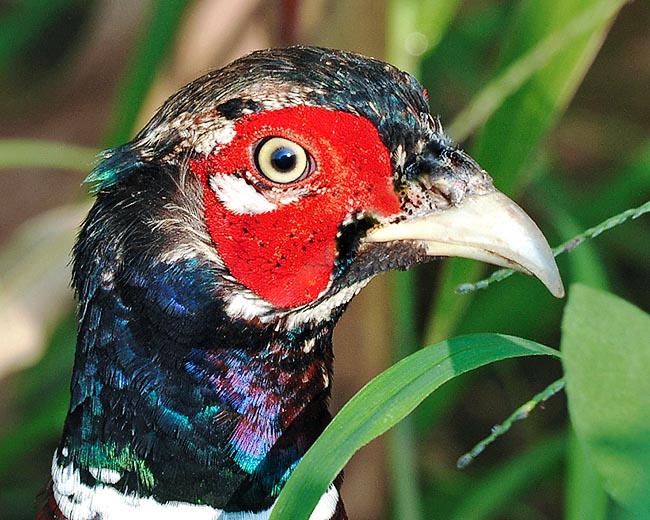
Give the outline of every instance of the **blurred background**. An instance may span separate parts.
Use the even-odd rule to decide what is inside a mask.
[[[77,227],[91,203],[82,181],[93,166],[97,151],[128,141],[169,95],[193,78],[254,49],[299,43],[346,49],[388,60],[416,75],[428,90],[433,112],[494,177],[496,185],[516,198],[540,225],[553,246],[610,216],[648,200],[650,189],[650,3],[642,1],[546,0],[357,0],[238,0],[139,1],[87,0],[8,0],[0,2],[0,519],[33,518],[35,496],[47,482],[50,462],[65,416],[74,348],[74,299],[69,287],[69,254]],[[565,398],[557,396],[502,438],[465,471],[456,470],[456,460],[517,407],[562,374],[558,361],[527,359],[500,363],[455,380],[430,397],[402,427],[365,447],[347,466],[344,496],[350,517],[359,520],[456,518],[563,519],[575,488],[576,450],[567,431]],[[476,280],[488,271],[473,262],[454,260],[376,279],[353,303],[337,330],[334,411],[376,374],[413,349],[463,332],[504,332],[558,347],[563,302],[554,300],[538,283],[518,275],[484,292],[458,296],[453,289],[458,283]],[[648,219],[640,218],[602,236],[559,260],[565,283],[578,280],[609,289],[646,310],[650,309],[650,248]]]

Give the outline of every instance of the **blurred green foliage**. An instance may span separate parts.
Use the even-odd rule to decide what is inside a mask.
[[[650,518],[648,491],[650,487],[650,410],[648,403],[650,380],[647,375],[650,368],[650,315],[611,294],[576,283],[572,288],[563,322],[562,352],[567,384],[568,404],[575,433],[601,480],[603,488],[627,511],[627,517],[642,520]]]

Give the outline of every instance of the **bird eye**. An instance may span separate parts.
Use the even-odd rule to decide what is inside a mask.
[[[285,184],[297,181],[303,179],[309,172],[311,165],[311,161],[309,156],[304,148],[296,143],[287,139],[276,137],[271,137],[259,142],[254,151],[254,158],[257,169],[264,176],[273,182]]]

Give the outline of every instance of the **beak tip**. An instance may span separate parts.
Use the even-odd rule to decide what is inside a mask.
[[[542,281],[551,294],[555,297],[562,299],[565,295],[565,291],[563,283],[560,277],[559,272],[556,272],[554,276],[550,279]]]
[[[565,291],[552,251],[541,231],[525,212],[515,203],[496,189],[487,193],[466,198],[463,204],[425,216],[379,227],[368,234],[366,240],[370,242],[409,241],[415,242],[424,247],[428,257],[457,256],[474,259],[517,270],[534,276],[540,280],[553,296],[560,298],[564,297]]]
[[[551,294],[557,298],[561,298],[560,299],[565,297],[565,289],[562,280],[558,277],[557,284],[551,287],[549,287]]]

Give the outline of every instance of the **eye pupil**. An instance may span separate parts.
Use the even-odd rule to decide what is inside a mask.
[[[258,172],[269,180],[281,184],[287,184],[300,180],[310,173],[312,162],[308,152],[299,144],[283,137],[271,136],[255,144],[252,150],[254,163]]]
[[[282,147],[277,149],[272,153],[271,158],[271,163],[274,168],[279,171],[284,172],[288,172],[292,170],[296,165],[296,155],[294,151],[286,147]]]

